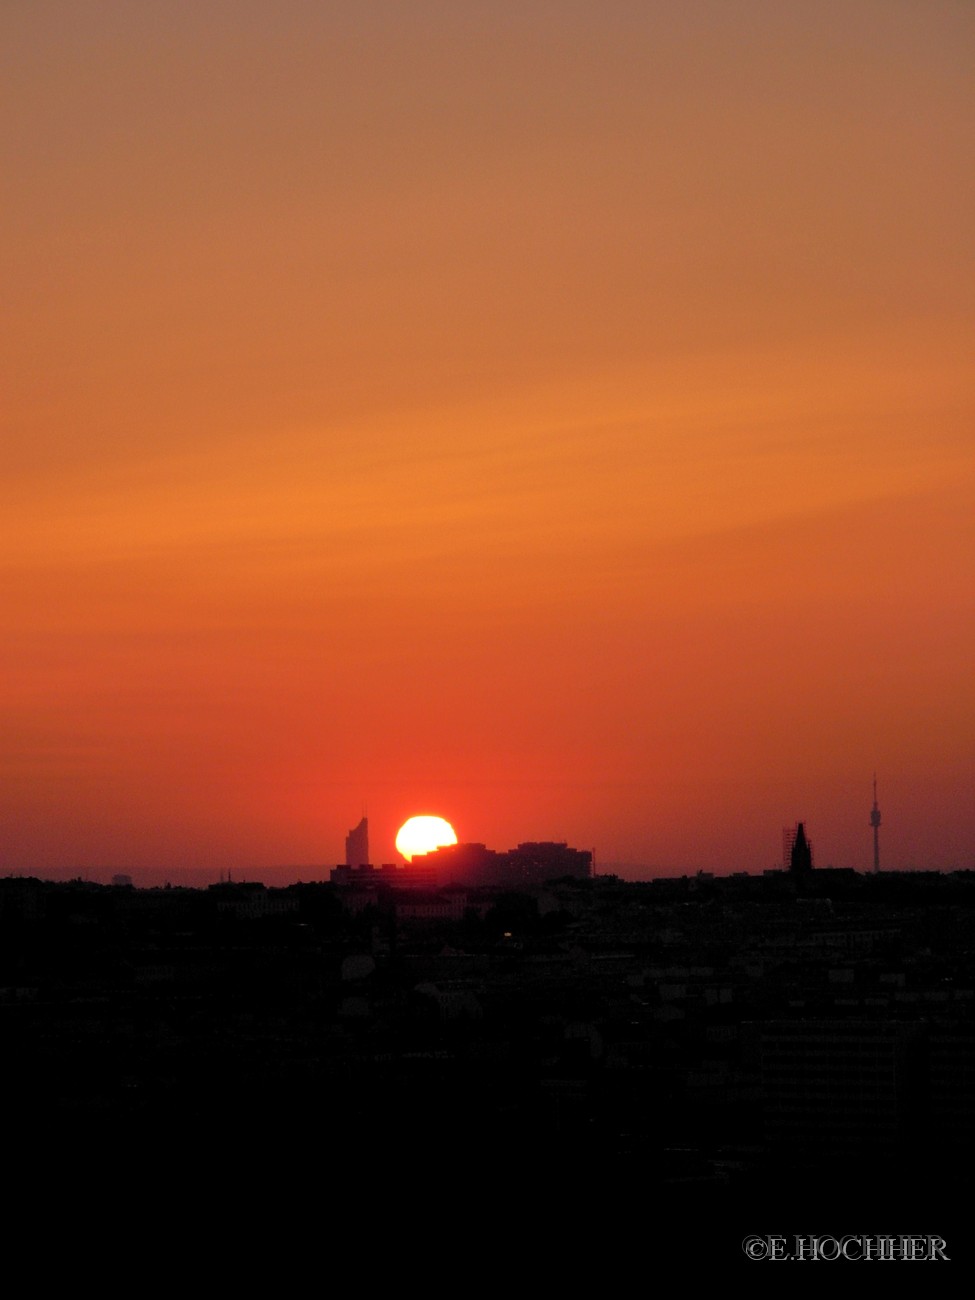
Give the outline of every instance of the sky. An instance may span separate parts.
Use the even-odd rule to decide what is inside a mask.
[[[272,884],[319,877],[343,857],[345,832],[367,813],[374,860],[393,861],[396,827],[417,812],[448,817],[460,838],[503,850],[525,840],[561,840],[596,852],[597,868],[637,876],[766,869],[780,862],[782,828],[804,819],[818,865],[870,867],[872,778],[877,773],[884,867],[975,867],[975,634],[973,190],[975,7],[945,0],[781,0],[394,2],[41,0],[0,6],[3,512],[0,557],[0,873],[202,883],[229,869]]]

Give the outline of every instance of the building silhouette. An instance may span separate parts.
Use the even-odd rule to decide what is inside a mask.
[[[593,851],[575,849],[562,842],[525,842],[506,852],[495,851],[480,843],[461,843],[442,846],[426,854],[417,854],[406,866],[389,864],[379,867],[351,860],[331,871],[330,882],[344,888],[374,889],[378,886],[432,890],[448,887],[520,889],[533,887],[560,878],[589,879],[593,873]]]
[[[798,822],[793,829],[786,828],[783,832],[783,863],[791,873],[801,875],[811,870],[813,866],[812,843],[807,839],[803,822]]]
[[[366,865],[370,862],[368,840],[368,823],[367,818],[363,816],[357,826],[351,829],[345,839],[345,865],[352,867],[358,867]]]
[[[910,1133],[919,1131],[918,1118],[922,1105],[924,1025],[883,1019],[868,1021],[853,1019],[770,1020],[760,1025],[761,1074],[766,1137],[773,1147],[794,1151],[902,1149]]]
[[[525,842],[506,852],[496,852],[479,843],[463,843],[442,846],[433,852],[414,858],[411,869],[426,869],[432,872],[438,884],[464,885],[470,887],[499,887],[513,889],[540,884],[548,880],[565,877],[587,879],[592,876],[593,852],[571,848],[565,842]]]

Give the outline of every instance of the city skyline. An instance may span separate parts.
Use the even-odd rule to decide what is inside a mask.
[[[806,823],[820,864],[872,868],[871,777],[878,773],[883,805],[883,870],[972,868],[975,701],[972,187],[974,11],[938,0],[670,5],[400,6],[381,0],[353,13],[295,3],[143,7],[5,6],[0,48],[11,105],[0,138],[10,196],[1,215],[5,290],[4,506],[0,874],[100,872],[185,881],[342,861],[344,834],[366,807],[375,859],[392,860],[395,828],[417,812],[445,816],[462,839],[500,846],[537,839],[596,848],[597,863],[656,874],[755,871],[776,865],[782,826]]]
[[[438,850],[427,848],[411,862],[395,844],[374,856],[370,852],[369,821],[365,814],[344,836],[345,851],[334,863],[329,859],[288,864],[280,862],[237,862],[238,880],[258,881],[277,887],[332,877],[336,867],[400,867],[409,877],[412,866],[419,865],[421,875]],[[52,871],[8,870],[6,876],[38,875],[52,880],[83,879],[96,883],[127,883],[149,888],[176,883],[196,888],[213,882],[212,868],[184,865],[174,873],[169,867],[151,864],[136,870],[136,879],[116,874],[116,865],[89,863]],[[798,837],[806,845],[805,822],[799,821],[781,830],[782,852],[766,861],[741,862],[726,872],[705,866],[696,867],[696,875],[757,875],[795,871],[795,845]],[[595,845],[584,850],[589,858],[592,875],[615,876],[632,882],[673,879],[695,873],[695,869],[648,863],[610,861],[599,864]],[[872,835],[873,859],[870,865],[829,861],[820,865],[829,870],[837,867],[862,873],[879,871],[877,846],[880,823],[874,776],[874,800],[868,824]],[[504,856],[505,851],[476,838],[459,838],[455,846],[461,851],[486,849],[489,857]],[[579,852],[564,840],[528,841],[527,845],[568,848],[570,853]],[[891,870],[910,873],[932,870],[930,866],[915,863]],[[219,881],[233,881],[233,868],[219,868]],[[412,820],[431,821],[430,816]],[[517,848],[527,847],[522,839]],[[386,842],[385,826],[382,843]],[[959,870],[952,867],[939,870]]]

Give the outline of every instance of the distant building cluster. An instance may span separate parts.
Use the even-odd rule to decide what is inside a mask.
[[[525,842],[506,852],[496,852],[479,843],[448,845],[413,861],[413,869],[434,871],[438,883],[464,885],[470,887],[519,887],[539,884],[558,878],[588,879],[592,874],[593,852],[572,848],[563,842]]]
[[[589,879],[593,873],[593,853],[589,851],[575,849],[562,842],[525,842],[506,852],[492,850],[479,843],[446,845],[428,854],[416,856],[410,865],[401,867],[390,864],[375,866],[348,861],[330,872],[331,883],[343,886],[389,885],[426,889],[454,886],[516,889],[536,885],[558,878]],[[347,839],[347,844],[360,828],[356,828]]]

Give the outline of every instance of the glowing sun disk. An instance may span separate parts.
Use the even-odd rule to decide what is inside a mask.
[[[396,848],[402,856],[411,861],[415,855],[428,853],[442,846],[457,843],[457,837],[450,823],[438,816],[422,815],[409,818],[398,831],[395,842]]]

